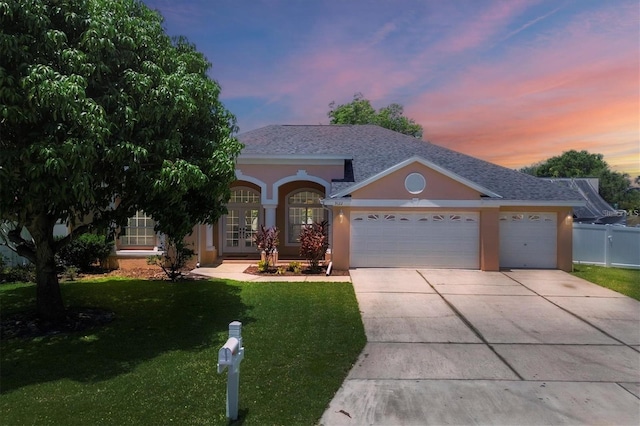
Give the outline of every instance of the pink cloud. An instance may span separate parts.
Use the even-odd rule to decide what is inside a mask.
[[[478,14],[454,27],[449,36],[438,45],[438,50],[449,53],[458,53],[471,50],[485,45],[497,34],[502,30],[512,21],[514,17],[522,13],[525,9],[533,3],[530,1],[514,1],[501,1],[492,3]]]
[[[425,127],[425,137],[435,142],[510,167],[519,167],[536,162],[570,149],[583,149],[603,153],[612,167],[634,174],[640,173],[638,133],[640,126],[637,38],[620,39],[620,33],[603,34],[589,31],[589,25],[573,25],[569,35],[565,37],[557,36],[553,45],[546,44],[513,51],[500,61],[472,66],[437,90],[424,93],[407,106],[407,112]]]
[[[436,43],[426,24],[424,32],[411,29],[412,42],[425,46],[420,53],[401,60],[384,44],[390,36],[403,29],[398,20],[387,20],[360,40],[346,37],[339,28],[320,25],[310,37],[310,46],[269,65],[269,69],[247,68],[223,84],[224,96],[260,98],[287,105],[290,113],[283,123],[327,123],[328,102],[349,103],[354,92],[361,91],[377,108],[395,101],[405,105],[406,114],[424,126],[426,139],[481,158],[514,168],[534,163],[570,149],[584,149],[602,153],[613,167],[638,174],[639,91],[638,72],[638,29],[633,17],[633,8],[609,8],[607,12],[586,12],[556,30],[541,28],[542,22],[557,13],[558,9],[548,10],[518,26],[512,24],[528,6],[529,2],[495,2],[470,25],[463,21],[447,30],[444,39]],[[527,43],[511,47],[500,44],[521,32],[531,33]],[[494,48],[497,42],[500,46],[499,55],[492,58],[473,56],[475,50]],[[436,18],[429,16],[422,21],[423,25]],[[473,60],[462,59],[462,51]]]

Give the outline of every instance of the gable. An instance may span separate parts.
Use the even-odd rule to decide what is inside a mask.
[[[434,200],[478,200],[482,195],[498,196],[487,191],[475,184],[446,171],[438,168],[426,161],[418,158],[413,158],[397,165],[346,191],[351,195],[352,199],[405,199],[410,200],[416,198]],[[422,181],[420,177],[424,178],[424,189],[420,191]]]
[[[481,193],[420,163],[415,162],[378,179],[363,187],[358,189],[351,193],[353,199],[411,199],[415,198],[435,200],[461,200],[480,199]],[[415,173],[424,177],[425,183],[424,191],[417,193],[410,193],[406,186],[407,177]],[[419,184],[419,176],[414,178]],[[419,190],[419,185],[414,188]],[[411,181],[408,188],[411,189]]]

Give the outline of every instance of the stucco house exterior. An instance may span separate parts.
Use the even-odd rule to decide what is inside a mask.
[[[253,256],[257,253],[252,237],[261,224],[280,228],[279,258],[296,258],[299,248],[298,235],[303,225],[324,219],[330,221],[330,243],[333,268],[380,267],[463,268],[493,271],[503,268],[553,268],[572,270],[572,213],[574,207],[584,205],[584,200],[571,188],[533,177],[374,125],[271,125],[241,134],[237,137],[245,146],[237,161],[236,180],[232,185],[232,197],[228,205],[229,213],[215,225],[198,225],[190,237],[202,265],[213,263],[221,257]],[[142,238],[118,246],[118,255],[152,250],[158,241],[143,217],[139,217],[127,233],[127,238],[142,233]]]

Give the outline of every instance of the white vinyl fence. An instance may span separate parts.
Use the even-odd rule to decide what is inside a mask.
[[[609,225],[573,224],[573,262],[611,267],[632,268],[640,269],[640,228]]]

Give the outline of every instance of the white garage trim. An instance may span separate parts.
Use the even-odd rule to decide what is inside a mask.
[[[479,214],[475,212],[383,212],[371,212],[352,212],[350,216],[351,229],[350,238],[350,266],[355,267],[413,267],[436,268],[458,268],[479,269]]]
[[[501,212],[499,219],[500,245],[500,267],[515,268],[557,268],[557,218],[556,213],[540,212]]]

